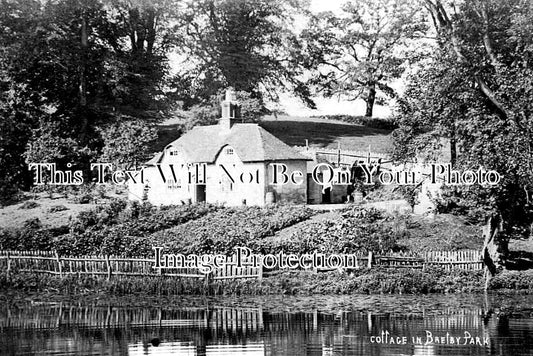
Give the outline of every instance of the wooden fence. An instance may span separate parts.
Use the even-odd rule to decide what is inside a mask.
[[[0,270],[24,272],[42,273],[62,276],[71,275],[83,275],[104,276],[109,279],[113,276],[159,276],[199,278],[227,279],[246,278],[262,279],[262,269],[258,267],[248,266],[237,267],[236,265],[227,264],[222,268],[213,270],[211,274],[202,273],[198,268],[153,268],[155,262],[153,258],[130,258],[110,256],[59,256],[56,252],[46,251],[0,251]],[[232,262],[230,256],[227,261]]]
[[[443,268],[448,271],[456,269],[475,271],[484,269],[481,252],[477,250],[459,250],[457,251],[432,251],[414,255],[406,253],[394,253],[384,256],[377,256],[376,260],[377,265],[401,268],[425,268],[431,266],[437,266]]]
[[[113,276],[160,276],[198,278],[211,278],[216,280],[227,279],[249,278],[262,279],[263,275],[263,269],[259,267],[247,266],[238,267],[234,264],[226,264],[221,268],[215,269],[209,274],[202,273],[198,268],[175,268],[161,269],[153,267],[155,263],[154,258],[130,258],[111,256],[59,256],[56,252],[44,251],[0,251],[0,270],[4,270],[9,273],[14,271],[23,272],[43,273],[61,276],[72,275],[88,275],[105,277],[109,279]],[[372,268],[377,266],[392,268],[420,268],[424,269],[431,266],[437,266],[449,271],[457,269],[474,271],[483,269],[483,264],[480,252],[476,250],[462,250],[458,251],[437,251],[414,255],[406,253],[391,253],[379,255],[372,254],[357,256],[358,268]],[[232,257],[228,256],[230,263]]]

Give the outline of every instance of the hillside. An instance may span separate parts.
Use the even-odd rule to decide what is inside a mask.
[[[309,145],[314,147],[331,148],[337,148],[339,142],[342,149],[349,150],[362,150],[367,151],[370,145],[372,151],[378,153],[388,153],[392,147],[392,144],[389,130],[378,129],[329,119],[287,116],[278,116],[277,118],[273,117],[267,117],[260,125],[290,146],[301,146],[305,145],[305,140],[309,139]]]

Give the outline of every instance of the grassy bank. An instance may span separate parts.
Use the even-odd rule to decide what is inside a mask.
[[[251,279],[245,280],[229,280],[206,281],[202,279],[158,277],[135,277],[107,279],[85,276],[81,277],[69,276],[65,278],[27,273],[10,275],[0,274],[0,285],[2,289],[30,293],[34,292],[45,293],[69,294],[102,293],[108,295],[125,295],[132,294],[161,296],[182,295],[285,295],[348,294],[417,294],[436,293],[481,292],[484,286],[482,272],[473,272],[459,271],[447,272],[437,269],[423,270],[397,269],[377,269],[368,270],[364,269],[342,274],[336,271],[319,273],[304,271],[282,271],[264,278],[260,281]]]
[[[17,250],[35,249],[56,250],[61,254],[74,255],[109,254],[119,256],[153,256],[152,246],[161,246],[165,252],[189,254],[221,253],[231,255],[235,246],[245,246],[257,253],[268,254],[287,253],[302,254],[317,251],[328,253],[342,253],[403,251],[414,254],[429,251],[465,249],[480,249],[482,242],[478,227],[470,226],[458,218],[450,216],[427,217],[408,215],[391,215],[375,209],[355,206],[339,211],[320,214],[303,206],[277,205],[265,207],[242,207],[236,208],[208,205],[161,207],[133,204],[118,200],[80,213],[66,227],[53,229],[40,226],[37,221],[30,221],[22,227],[0,230],[0,249]],[[338,272],[314,273],[306,271],[281,271],[262,280],[209,281],[163,277],[113,278],[108,281],[102,278],[70,276],[62,279],[45,275],[21,274],[1,275],[0,288],[30,292],[48,291],[56,293],[84,293],[168,295],[186,294],[195,295],[243,295],[286,294],[291,295],[375,293],[442,293],[483,291],[484,283],[482,272],[460,270],[449,272],[438,269],[375,268],[358,270],[342,274]],[[490,287],[495,290],[509,289],[524,290],[533,288],[533,274],[519,272],[497,276]]]
[[[305,220],[312,216],[315,212],[303,206],[275,205],[262,208],[256,207],[227,207],[207,204],[193,205],[156,207],[149,204],[128,203],[123,200],[114,200],[110,203],[81,212],[66,225],[58,228],[50,228],[42,225],[38,218],[27,220],[21,227],[0,228],[0,250],[33,250],[56,251],[61,255],[97,255],[106,254],[127,257],[152,256],[152,246],[160,246],[174,252],[197,253],[228,252],[235,246],[247,246],[253,242],[260,243],[261,239],[274,234],[279,230]]]

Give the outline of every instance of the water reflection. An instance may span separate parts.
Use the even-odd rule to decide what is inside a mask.
[[[264,303],[241,303],[248,307],[210,303],[205,305],[166,307],[123,307],[119,305],[91,305],[62,303],[28,304],[21,307],[3,306],[0,311],[0,354],[15,355],[211,355],[407,355],[533,355],[533,316],[522,313],[501,313],[504,304],[513,304],[513,300],[456,299],[452,302],[447,295],[425,300],[421,297],[380,297],[352,297],[349,304],[340,297],[325,298],[322,307],[293,311],[291,307],[305,304],[305,300],[283,300],[280,306],[272,307]],[[532,305],[533,298],[521,297],[523,305]],[[309,303],[321,303],[318,298],[310,298]],[[344,307],[338,308],[335,303],[340,303]]]

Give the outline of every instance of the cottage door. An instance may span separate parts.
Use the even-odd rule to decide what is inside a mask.
[[[197,185],[196,188],[196,203],[205,202],[206,200],[206,186],[205,184],[203,185]]]
[[[332,188],[328,187],[324,189],[322,195],[322,203],[327,204],[331,203],[331,189]]]

